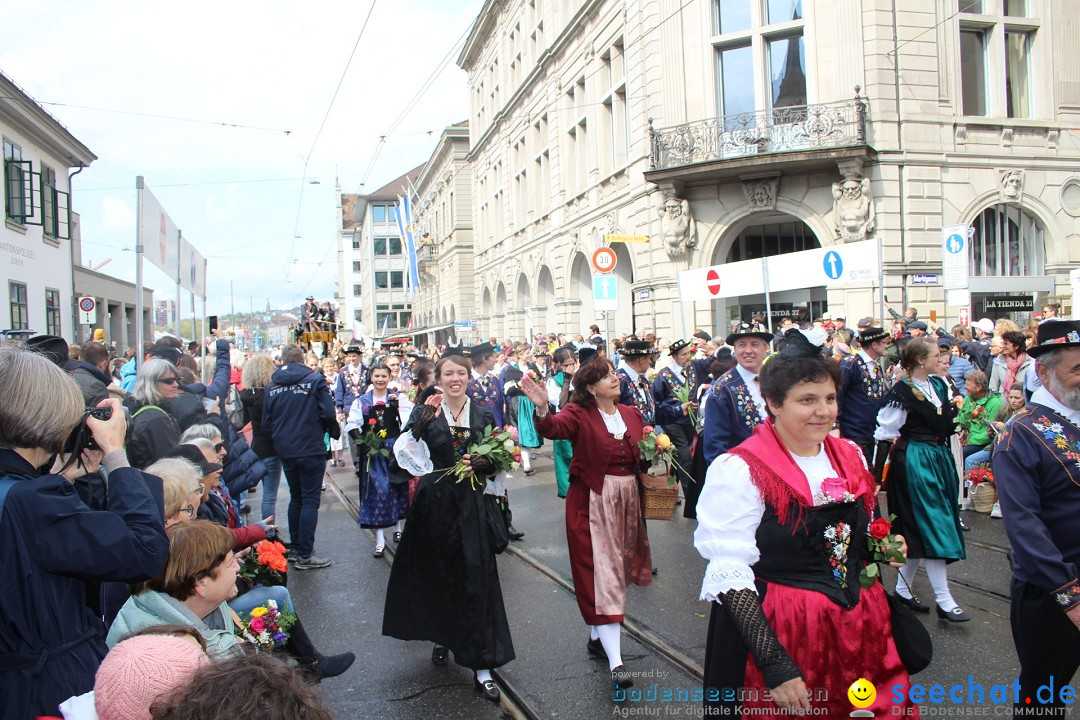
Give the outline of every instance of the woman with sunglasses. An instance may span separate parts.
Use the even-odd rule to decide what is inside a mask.
[[[131,415],[132,429],[127,448],[129,459],[133,467],[144,468],[162,457],[179,443],[181,431],[176,421],[168,410],[169,402],[179,394],[179,377],[176,366],[164,359],[150,359],[139,367],[132,396],[136,406]]]

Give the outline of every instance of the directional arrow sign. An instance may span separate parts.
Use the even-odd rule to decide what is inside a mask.
[[[618,284],[615,277],[608,275],[593,276],[593,299],[594,309],[598,311],[602,311],[606,310],[611,311],[618,310]]]

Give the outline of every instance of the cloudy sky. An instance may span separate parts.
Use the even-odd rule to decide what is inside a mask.
[[[295,2],[116,0],[37,0],[6,5],[6,36],[0,48],[0,69],[56,117],[100,158],[73,180],[72,208],[82,215],[83,263],[111,261],[101,270],[134,281],[135,177],[140,174],[187,238],[209,260],[208,289],[210,314],[229,312],[231,279],[236,309],[291,306],[308,294],[330,300],[336,283],[336,178],[345,193],[373,191],[427,159],[443,127],[467,118],[466,75],[455,66],[456,50],[434,83],[386,141],[362,188],[379,141],[473,22],[483,0],[376,0],[367,28],[356,45],[372,0]],[[175,298],[175,284],[147,262],[145,283],[156,290],[156,299]],[[328,116],[327,111],[354,47],[356,52]]]

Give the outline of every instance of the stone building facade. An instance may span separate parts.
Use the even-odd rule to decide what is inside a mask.
[[[678,286],[680,272],[745,260],[869,241],[881,244],[881,278],[843,285],[817,283],[812,274],[789,279],[767,299],[773,318],[805,308],[813,316],[881,316],[881,296],[950,325],[960,317],[1009,316],[1024,322],[1051,295],[1071,306],[1068,271],[1080,258],[1080,79],[1080,4],[1064,0],[681,0],[488,0],[457,61],[468,73],[477,325],[481,335],[515,338],[542,331],[583,332],[604,316],[595,309],[589,257],[607,235],[646,236],[647,242],[615,243],[618,309],[609,313],[611,333],[652,330],[669,339],[702,327],[725,332],[729,322],[767,310],[763,285],[736,296],[688,302]],[[943,226],[965,225],[970,277],[966,290],[947,292],[941,283]]]
[[[413,299],[414,328],[412,334],[417,345],[472,342],[480,328],[472,323],[476,316],[473,233],[472,180],[471,167],[467,159],[469,148],[468,122],[464,121],[444,129],[435,150],[415,183],[413,222],[420,278],[419,289]]]

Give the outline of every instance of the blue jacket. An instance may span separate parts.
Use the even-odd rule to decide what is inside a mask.
[[[266,388],[262,421],[264,429],[268,427],[278,458],[295,458],[325,454],[324,435],[337,425],[333,401],[324,376],[299,363],[293,363],[281,366],[272,376],[270,385]]]
[[[869,440],[873,438],[877,423],[877,416],[882,406],[886,388],[886,379],[878,366],[875,376],[871,374],[872,370],[866,366],[861,355],[855,354],[843,359],[840,365],[842,380],[840,391],[837,396],[838,406],[838,421],[840,433],[843,438],[854,440]]]
[[[710,464],[720,455],[735,447],[751,436],[755,427],[766,419],[759,414],[750,392],[736,366],[715,381],[710,388],[704,412],[704,421],[701,439],[705,464]]]
[[[137,372],[135,358],[133,357],[126,362],[121,368],[120,372],[121,376],[120,384],[122,389],[127,393],[132,393],[134,389]]]
[[[108,511],[92,510],[83,503],[72,484],[60,475],[42,475],[14,451],[0,449],[0,476],[13,480],[0,515],[0,582],[5,592],[0,608],[0,719],[12,720],[45,715],[59,716],[58,703],[93,689],[96,670],[105,654],[104,626],[87,606],[86,581],[140,582],[156,576],[164,568],[168,554],[168,541],[165,532],[162,481],[132,468],[112,466],[109,472]]]

